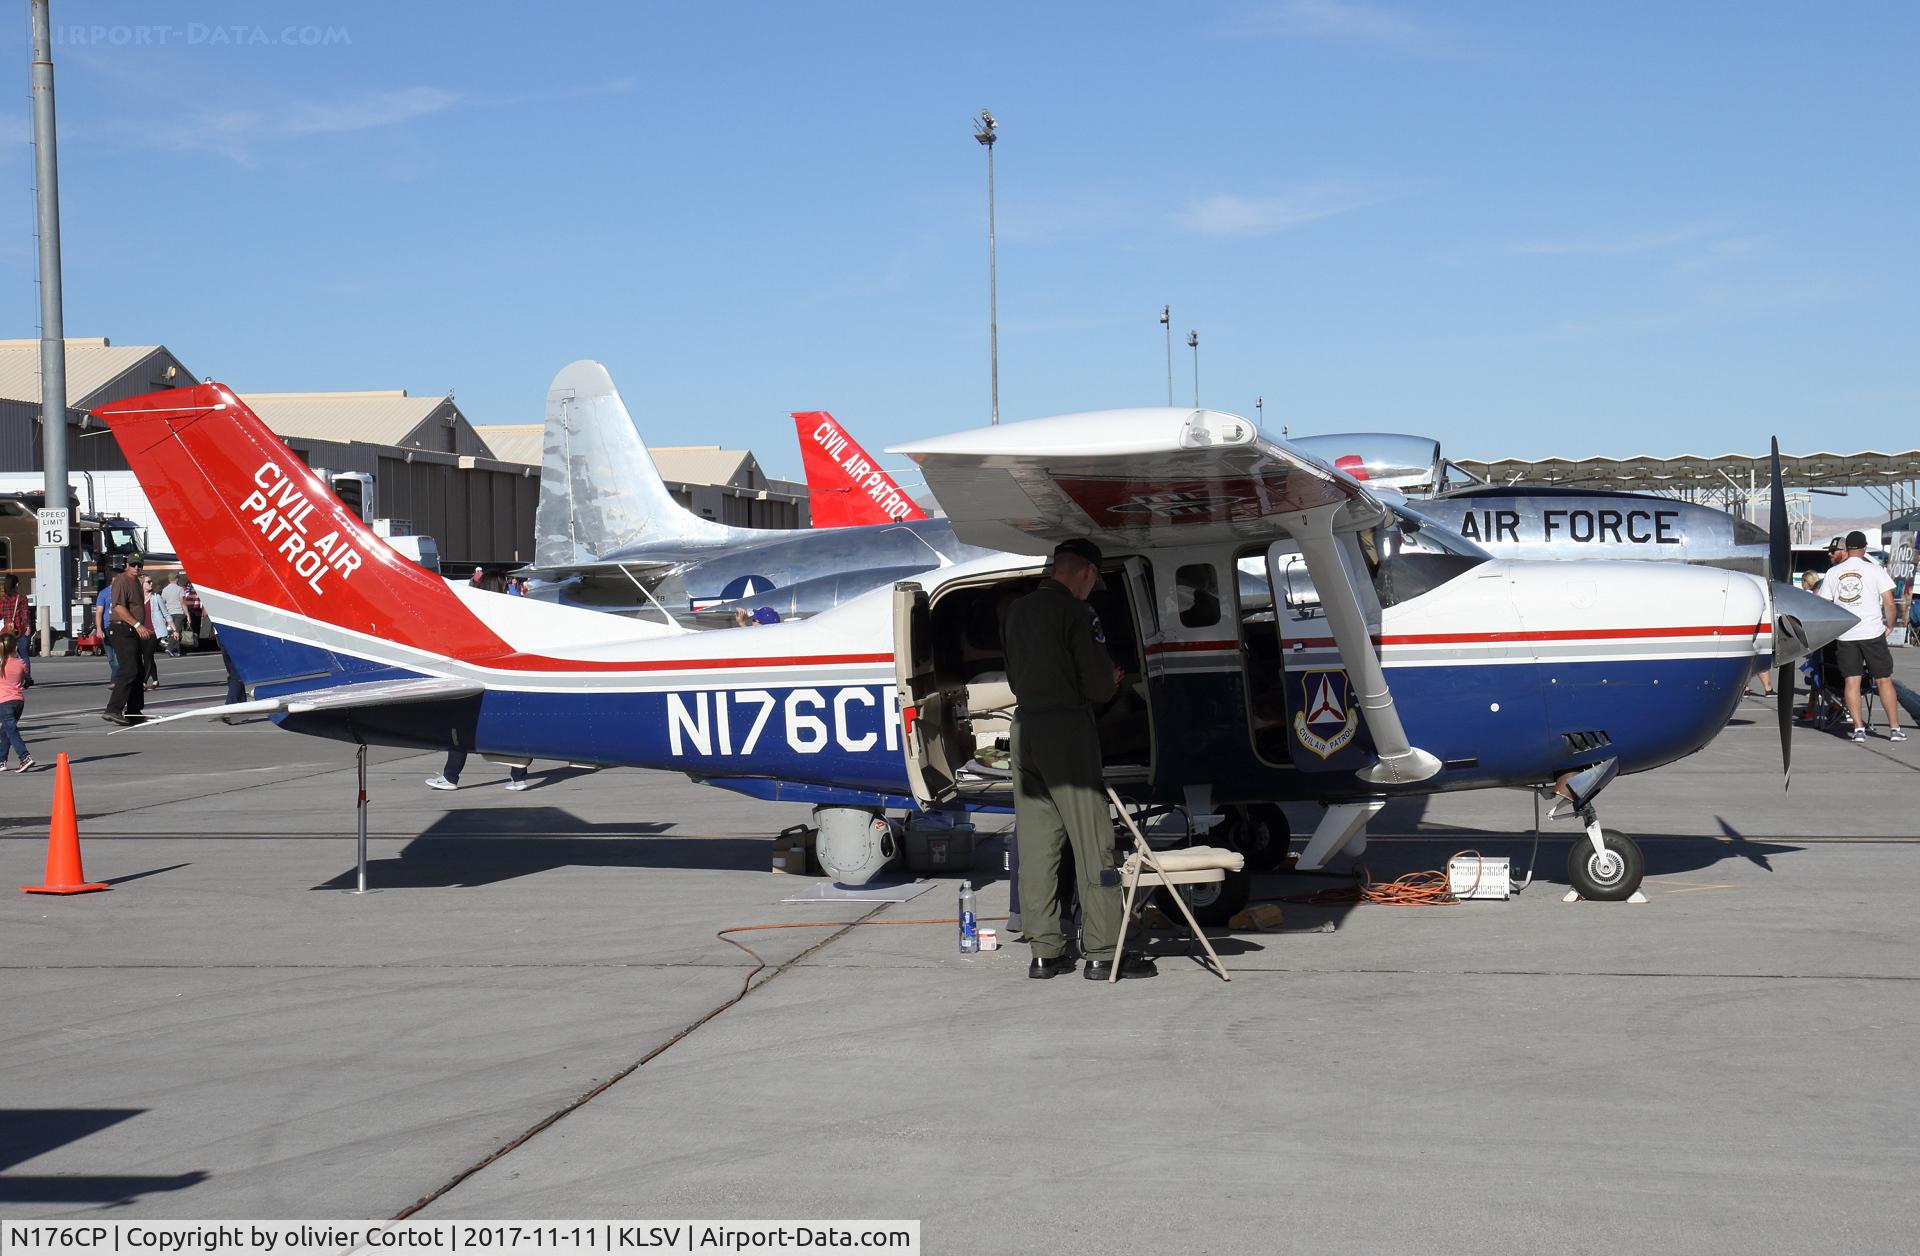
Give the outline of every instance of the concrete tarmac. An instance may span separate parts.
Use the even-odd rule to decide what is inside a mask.
[[[40,770],[0,778],[0,1008],[0,1215],[7,1217],[386,1218],[422,1203],[424,1218],[921,1218],[926,1251],[1747,1252],[1910,1252],[1912,1183],[1920,1179],[1919,970],[1909,878],[1920,873],[1920,741],[1855,745],[1797,730],[1793,791],[1782,794],[1772,705],[1753,698],[1707,751],[1608,789],[1602,819],[1643,839],[1651,868],[1646,906],[1561,903],[1571,825],[1548,826],[1535,884],[1511,901],[1428,908],[1287,906],[1282,930],[1225,939],[1230,985],[1168,950],[1152,982],[1026,981],[1024,947],[961,957],[950,925],[883,924],[952,914],[954,878],[898,908],[782,905],[803,880],[769,872],[771,834],[807,816],[658,773],[535,768],[533,790],[504,792],[505,769],[474,759],[457,794],[423,789],[439,755],[372,751],[371,895],[354,896],[352,747],[252,725],[181,724],[108,736],[101,660],[40,660],[25,724]],[[1457,849],[1528,858],[1531,801],[1513,792],[1443,797],[1383,811],[1366,860],[1377,878],[1440,865]],[[55,751],[72,756],[87,873],[112,892],[60,900],[11,892],[40,880]],[[152,708],[219,701],[224,676],[217,656],[164,661]],[[1007,896],[990,843],[978,863],[983,915],[1002,915]],[[733,925],[860,921],[737,934],[765,966],[714,935]],[[1265,878],[1255,897],[1303,894],[1333,881]],[[1920,683],[1920,651],[1895,651],[1904,678]]]

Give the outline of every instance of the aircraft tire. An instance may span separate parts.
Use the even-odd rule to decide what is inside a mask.
[[[1598,856],[1584,833],[1577,836],[1570,851],[1568,877],[1570,885],[1582,898],[1594,901],[1624,901],[1639,889],[1644,876],[1644,856],[1637,844],[1617,830],[1602,829],[1604,845],[1614,857],[1611,867],[1602,867]]]
[[[1222,835],[1226,843],[1244,855],[1247,871],[1253,873],[1273,872],[1284,867],[1290,852],[1291,830],[1286,815],[1277,804],[1259,803],[1233,808]]]
[[[1229,872],[1221,882],[1174,887],[1171,891],[1181,893],[1197,921],[1204,927],[1224,927],[1232,916],[1246,907],[1250,893],[1250,881],[1247,872],[1233,873]]]

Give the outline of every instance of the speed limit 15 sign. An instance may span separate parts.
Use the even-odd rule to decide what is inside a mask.
[[[68,533],[70,525],[70,513],[67,508],[41,509],[36,512],[38,525],[38,546],[64,546],[68,544]]]

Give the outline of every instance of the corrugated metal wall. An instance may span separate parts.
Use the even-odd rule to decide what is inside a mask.
[[[704,485],[670,482],[666,486],[675,500],[696,515],[732,526],[779,529],[802,528],[810,526],[806,500],[777,495],[761,500],[756,489],[725,485]]]
[[[288,443],[309,465],[335,472],[360,472],[374,475],[378,515],[410,522],[415,533],[433,536],[446,565],[525,563],[531,561],[538,494],[538,471],[511,464],[420,450],[399,451],[387,446],[313,441],[297,438]]]

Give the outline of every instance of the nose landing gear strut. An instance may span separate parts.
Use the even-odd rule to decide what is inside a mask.
[[[1575,815],[1584,828],[1586,841],[1575,840],[1569,855],[1568,876],[1571,889],[1565,901],[1647,901],[1639,892],[1644,875],[1644,856],[1639,846],[1622,832],[1601,828],[1592,799],[1617,775],[1617,760],[1610,759],[1582,771],[1561,776],[1550,793],[1556,803],[1552,818]]]

